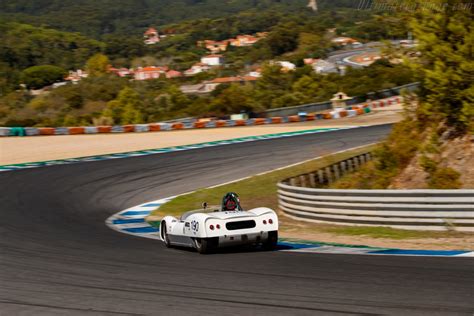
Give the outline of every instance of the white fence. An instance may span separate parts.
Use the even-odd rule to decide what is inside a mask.
[[[403,229],[424,230],[452,230],[474,232],[474,190],[342,190],[309,188],[290,185],[290,180],[278,184],[278,191],[280,208],[286,215],[299,220],[328,223],[342,225],[381,226]]]

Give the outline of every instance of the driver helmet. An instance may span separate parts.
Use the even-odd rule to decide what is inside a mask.
[[[241,211],[242,209],[240,205],[240,200],[237,194],[232,192],[226,194],[223,198],[222,203],[222,211]]]

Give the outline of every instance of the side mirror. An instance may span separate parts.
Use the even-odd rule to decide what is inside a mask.
[[[205,202],[203,204],[202,202],[202,207],[205,211],[208,207],[208,203],[206,202]]]

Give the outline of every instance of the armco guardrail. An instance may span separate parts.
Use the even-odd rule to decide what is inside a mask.
[[[347,173],[350,173],[357,170],[366,163],[371,160],[373,156],[370,152],[366,152],[341,161],[320,169],[314,172],[309,173],[290,178],[286,180],[291,186],[311,187],[315,188],[330,184],[337,180],[341,177]]]
[[[286,215],[299,220],[328,223],[342,225],[383,226],[402,229],[425,230],[452,230],[470,232],[474,232],[474,190],[353,190],[319,189],[294,186],[281,181],[278,185],[279,204],[280,208]]]
[[[420,84],[419,82],[415,82],[401,86],[391,88],[369,93],[365,95],[355,97],[351,100],[345,103],[350,106],[355,104],[367,102],[368,98],[375,101],[380,99],[389,98],[395,96],[400,95],[402,91],[415,92],[419,88]],[[293,106],[280,108],[270,109],[265,111],[265,117],[283,116],[287,116],[296,115],[301,112],[317,112],[327,110],[332,108],[332,101],[326,101],[324,102],[315,103]]]

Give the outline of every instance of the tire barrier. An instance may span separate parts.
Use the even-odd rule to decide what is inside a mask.
[[[87,126],[89,127],[85,127],[85,134],[95,134],[99,132],[98,129],[98,127],[92,126]]]
[[[373,156],[369,151],[368,153],[363,153],[358,155],[338,162],[325,167],[313,172],[312,172],[287,179],[283,182],[293,186],[316,188],[332,184],[346,174],[359,170],[363,165],[372,160]]]
[[[0,136],[13,136],[15,135],[11,135],[11,130],[10,128],[0,127]]]
[[[55,128],[38,128],[39,132],[39,135],[55,135]]]
[[[317,114],[309,113],[304,113],[283,117],[257,118],[246,120],[222,120],[202,122],[203,121],[167,123],[137,124],[131,125],[99,126],[73,127],[59,127],[55,128],[47,127],[42,127],[38,128],[32,127],[16,127],[12,128],[6,127],[0,127],[0,137],[17,136],[41,136],[64,135],[75,135],[105,133],[137,133],[189,129],[218,128],[224,127],[247,126],[301,122],[325,119],[337,119],[345,117],[353,117],[371,112],[371,108],[386,106],[403,102],[402,96],[396,96],[387,99],[374,101],[357,105],[350,106],[345,109],[339,109]]]
[[[371,159],[370,152],[337,163],[314,172],[287,179],[278,184],[279,207],[287,215],[297,220],[343,225],[368,226],[382,226],[400,229],[423,230],[451,230],[467,232],[474,232],[474,190],[345,190],[316,188],[321,184],[329,184],[341,176],[345,172],[349,172],[359,168],[362,164]]]

